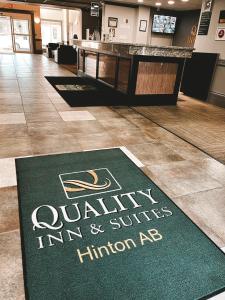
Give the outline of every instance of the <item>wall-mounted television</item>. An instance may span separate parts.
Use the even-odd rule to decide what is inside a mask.
[[[159,15],[155,14],[153,17],[152,32],[157,33],[173,34],[175,33],[176,23],[177,18],[173,16]]]

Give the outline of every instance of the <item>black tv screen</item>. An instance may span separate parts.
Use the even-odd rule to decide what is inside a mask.
[[[159,33],[173,34],[175,33],[176,21],[177,18],[173,16],[157,15],[156,13],[153,18],[152,31],[152,32]]]

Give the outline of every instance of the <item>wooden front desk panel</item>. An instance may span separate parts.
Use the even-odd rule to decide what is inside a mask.
[[[137,79],[136,86],[135,95],[143,95],[147,94],[150,95],[165,94],[169,95],[174,93],[174,91],[176,80],[178,68],[178,63],[158,62],[151,62],[143,61],[145,62],[140,61],[138,65]]]
[[[116,75],[117,61],[117,57],[115,56],[105,54],[101,54],[100,52],[99,56],[98,75],[98,79],[107,83],[115,87],[116,81]]]
[[[131,60],[129,59],[123,58],[119,58],[118,67],[118,73],[117,86],[117,90],[121,92],[126,93],[128,92],[129,79],[131,66]]]
[[[88,75],[94,78],[96,78],[97,62],[97,53],[93,52],[85,51],[85,60],[84,64],[85,66],[84,72]]]

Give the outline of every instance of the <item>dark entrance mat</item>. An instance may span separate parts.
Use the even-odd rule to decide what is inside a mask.
[[[97,81],[90,78],[84,77],[50,77],[46,76],[46,78],[49,82],[56,90],[68,104],[72,107],[86,106],[117,105],[125,104],[127,96]]]
[[[73,299],[92,300],[137,299],[182,300],[205,299],[225,290],[225,255],[137,166],[119,149],[96,151],[17,159],[16,164],[17,173],[24,273],[26,295],[27,299]]]

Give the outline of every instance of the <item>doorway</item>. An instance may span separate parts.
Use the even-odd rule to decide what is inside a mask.
[[[28,19],[24,19],[8,16],[0,16],[0,52],[3,53],[14,53],[12,52],[21,53],[31,53],[32,51],[31,43],[32,37],[30,24],[30,20]]]
[[[28,19],[12,19],[13,26],[12,27],[13,33],[12,31],[13,41],[14,52],[26,52],[31,53],[31,40],[30,27],[30,23]]]

